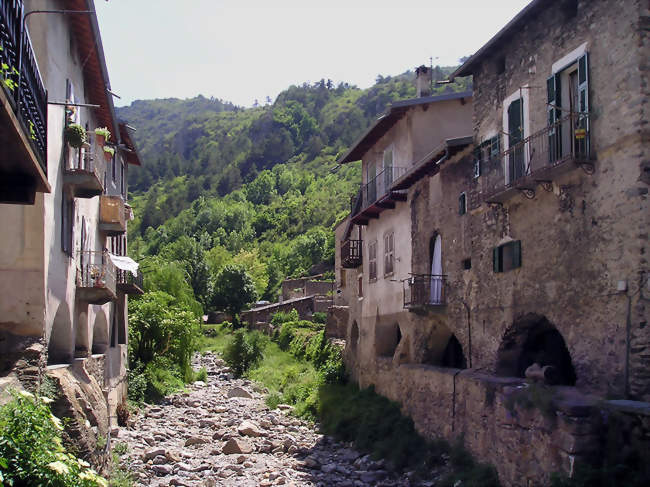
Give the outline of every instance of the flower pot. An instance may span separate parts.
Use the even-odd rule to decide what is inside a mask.
[[[106,140],[104,135],[102,134],[96,134],[96,142],[99,147],[104,147]]]
[[[104,157],[106,161],[107,162],[111,162],[113,155],[113,153],[107,151],[103,151],[104,153]]]

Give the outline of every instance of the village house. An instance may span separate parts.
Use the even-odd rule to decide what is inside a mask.
[[[128,125],[116,118],[93,0],[0,1],[0,6],[0,61],[10,67],[1,74],[0,109],[0,240],[0,388],[21,387],[34,390],[47,374],[62,394],[52,409],[75,420],[80,432],[86,419],[103,437],[115,422],[116,407],[125,401],[128,322],[127,295],[142,293],[141,273],[127,256],[127,222],[133,215],[127,202],[127,176],[130,165],[141,165]],[[72,144],[66,129],[76,123],[88,133],[84,144]],[[105,141],[99,128],[107,128],[111,135]]]
[[[647,432],[650,393],[648,313],[646,304],[650,292],[647,258],[649,160],[647,123],[648,77],[647,2],[602,0],[533,1],[451,76],[473,76],[472,115],[465,115],[459,102],[452,108],[471,125],[444,133],[432,120],[401,119],[390,126],[396,103],[339,162],[362,160],[364,185],[348,219],[336,228],[338,302],[347,312],[346,362],[355,380],[398,402],[424,435],[451,439],[462,435],[469,450],[496,466],[505,485],[535,485],[546,482],[554,470],[571,474],[578,463],[597,457],[602,407],[626,415],[626,423]],[[418,133],[429,133],[434,151],[403,160],[404,170],[371,185],[386,149],[403,150]],[[540,409],[518,410],[516,399],[526,392],[525,376],[545,381],[554,408],[551,421]],[[444,115],[442,127],[457,119]]]

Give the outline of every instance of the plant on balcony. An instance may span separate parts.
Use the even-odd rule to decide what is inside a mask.
[[[105,145],[103,149],[104,153],[104,156],[106,160],[106,161],[110,162],[114,156],[115,150],[114,148],[106,146]]]
[[[111,133],[110,132],[106,127],[95,128],[96,141],[100,146],[104,146],[105,143],[109,141]]]
[[[105,287],[105,281],[104,279],[105,273],[104,269],[93,265],[90,270],[90,276],[93,282],[94,287]]]
[[[82,147],[86,142],[87,138],[85,129],[79,124],[74,123],[67,126],[64,131],[64,136],[67,143],[72,147],[77,149]]]

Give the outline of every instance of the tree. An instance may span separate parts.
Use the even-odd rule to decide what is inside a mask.
[[[218,309],[224,310],[233,315],[233,321],[236,326],[239,322],[238,315],[242,309],[257,299],[257,295],[254,281],[241,264],[228,264],[217,274],[213,305]]]

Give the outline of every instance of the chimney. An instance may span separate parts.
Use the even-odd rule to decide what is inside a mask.
[[[431,95],[432,73],[431,69],[423,65],[416,68],[416,97],[426,97]]]

